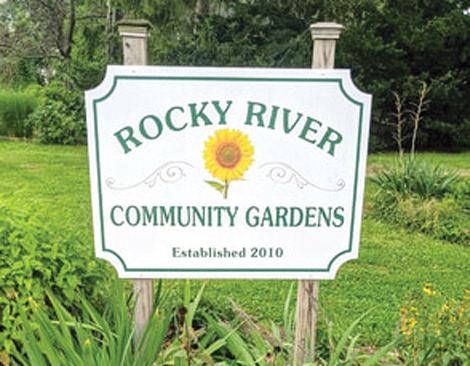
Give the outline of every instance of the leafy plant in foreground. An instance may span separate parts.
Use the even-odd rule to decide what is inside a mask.
[[[328,340],[330,352],[328,359],[321,359],[319,363],[312,364],[311,366],[333,366],[342,365],[347,366],[360,365],[365,366],[384,365],[387,358],[387,364],[393,364],[388,355],[388,353],[397,347],[400,341],[399,338],[384,346],[371,355],[368,355],[360,352],[358,345],[360,334],[356,334],[353,338],[352,333],[355,328],[367,315],[367,313],[365,313],[354,321],[342,335],[336,344],[333,340],[331,327],[329,328],[328,335]]]
[[[217,321],[208,314],[205,315],[209,323],[215,330],[218,336],[224,339],[230,356],[225,358],[237,360],[237,364],[248,365],[285,365],[292,364],[295,328],[294,317],[294,309],[290,304],[292,296],[292,287],[284,307],[283,327],[272,322],[264,323],[257,322],[256,319],[242,311],[238,306],[234,305],[237,318],[229,322],[222,320]],[[395,340],[371,354],[363,353],[358,344],[360,335],[352,335],[355,328],[368,314],[365,313],[350,325],[337,342],[333,339],[331,326],[329,327],[327,345],[328,352],[319,356],[319,362],[310,366],[318,366],[361,365],[370,366],[382,364],[383,360],[388,358],[387,354],[398,345],[400,339]],[[317,349],[324,340],[320,336],[317,340]]]
[[[135,346],[134,341],[135,332],[133,320],[133,306],[120,280],[115,286],[112,297],[108,300],[106,309],[102,315],[85,299],[81,298],[81,316],[70,313],[55,296],[49,295],[48,298],[54,309],[54,315],[50,316],[39,306],[32,302],[32,315],[28,316],[21,310],[22,321],[19,346],[15,353],[13,365],[36,366],[62,365],[81,366],[102,366],[191,365],[214,365],[211,355],[225,345],[224,340],[212,342],[212,334],[202,327],[195,329],[190,326],[193,322],[205,285],[203,285],[194,299],[190,297],[189,280],[185,289],[184,306],[177,311],[163,300],[164,296],[156,296],[156,307],[139,343]],[[32,319],[34,326],[27,322],[28,318]]]
[[[63,217],[54,216],[52,212],[45,213],[43,208],[38,204],[17,208],[13,202],[0,195],[0,351],[5,355],[10,354],[14,343],[18,340],[18,329],[23,322],[19,314],[21,310],[26,317],[31,303],[36,303],[40,306],[47,306],[47,300],[45,296],[45,289],[49,288],[66,308],[72,309],[79,291],[93,301],[97,300],[109,275],[104,264],[96,261],[90,248],[84,245],[76,235],[61,227],[60,223]]]
[[[165,347],[159,355],[156,361],[157,365],[177,365],[181,366],[198,365],[214,365],[213,354],[226,344],[224,340],[218,341],[214,341],[213,333],[208,328],[201,324],[196,325],[197,321],[195,319],[202,297],[207,282],[204,282],[193,299],[191,295],[191,290],[190,281],[187,279],[184,290],[183,306],[179,307],[170,332],[167,337],[168,341]]]
[[[108,366],[121,365],[177,365],[181,366],[208,365],[286,365],[291,363],[293,324],[293,312],[289,310],[285,312],[288,327],[287,331],[272,322],[266,324],[258,322],[235,305],[236,318],[230,321],[223,319],[217,319],[207,311],[198,308],[205,285],[203,284],[194,298],[191,297],[188,280],[185,290],[184,305],[177,311],[163,301],[158,301],[157,306],[139,344],[134,346],[134,329],[132,315],[133,311],[122,285],[118,284],[107,304],[106,310],[102,315],[85,300],[80,298],[81,312],[79,316],[70,313],[55,296],[49,295],[48,298],[54,310],[53,316],[47,314],[44,309],[31,299],[31,316],[20,310],[22,322],[18,347],[14,354],[13,365],[37,366],[62,365],[83,366],[104,365]],[[330,354],[315,365],[355,365],[360,361],[362,365],[371,366],[384,359],[389,351],[397,345],[393,342],[371,355],[364,354],[357,345],[359,336],[352,337],[353,328],[368,314],[364,314],[345,331],[336,345],[330,336]],[[203,313],[203,318],[198,319],[197,315],[198,311]],[[286,309],[291,309],[287,304]]]
[[[165,342],[171,320],[172,312],[162,307],[156,307],[138,344],[134,348],[134,340],[135,330],[133,325],[132,308],[128,309],[129,300],[123,288],[122,282],[117,282],[107,307],[102,316],[86,299],[81,298],[81,317],[73,316],[52,294],[48,297],[55,312],[54,320],[39,306],[32,305],[32,316],[34,327],[29,322],[25,312],[21,311],[22,324],[21,329],[21,347],[14,353],[15,359],[12,365],[35,366],[63,365],[80,366],[110,366],[114,365],[137,366],[153,365],[156,358]]]

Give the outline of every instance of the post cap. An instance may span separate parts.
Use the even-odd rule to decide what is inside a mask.
[[[331,22],[318,22],[310,25],[310,29],[313,40],[320,39],[339,39],[340,34],[344,26],[340,24]]]
[[[140,20],[124,19],[117,22],[118,27],[118,31],[121,36],[126,36],[143,37],[147,36],[148,30],[152,27],[151,23],[146,20]]]

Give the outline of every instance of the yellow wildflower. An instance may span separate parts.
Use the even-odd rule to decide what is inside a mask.
[[[401,327],[402,332],[404,335],[409,336],[412,334],[411,329],[410,331],[404,322]]]
[[[431,288],[432,286],[432,284],[428,283],[424,286],[423,290],[427,295],[432,296],[436,294],[436,291]]]

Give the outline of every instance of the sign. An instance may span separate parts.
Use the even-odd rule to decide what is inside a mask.
[[[358,256],[366,161],[371,97],[359,91],[353,84],[348,70],[216,68],[127,66],[110,66],[102,85],[86,93],[89,155],[96,255],[112,263],[122,278],[284,278],[333,279],[340,265]]]

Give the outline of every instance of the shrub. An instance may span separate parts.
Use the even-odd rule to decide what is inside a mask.
[[[28,116],[33,113],[37,105],[37,98],[34,88],[31,88],[24,91],[6,91],[0,92],[0,135],[14,137],[31,138],[33,134],[33,128],[28,122]]]
[[[34,302],[41,305],[45,304],[45,289],[49,288],[64,305],[72,309],[79,292],[93,301],[97,301],[110,273],[105,268],[105,263],[96,261],[92,252],[77,236],[60,225],[60,217],[54,216],[52,212],[45,213],[42,207],[37,204],[19,209],[15,208],[13,203],[0,197],[0,325],[1,329],[0,338],[0,353],[10,354],[14,342],[18,341],[18,328],[21,322],[18,311],[22,308],[28,308],[30,302]]]
[[[382,172],[372,180],[380,187],[373,198],[376,216],[400,226],[411,230],[429,234],[441,239],[454,243],[470,245],[470,229],[469,225],[470,201],[470,181],[462,179],[456,172],[439,166],[434,166],[430,162],[411,159],[402,164],[396,163],[390,168]]]
[[[46,144],[82,144],[86,142],[86,126],[84,114],[84,105],[83,96],[81,91],[75,91],[66,89],[63,85],[58,82],[54,82],[44,88],[43,95],[43,101],[30,116],[29,122],[37,132],[39,141]]]
[[[462,209],[459,202],[454,197],[447,197],[441,200],[433,199],[435,198],[424,200],[417,197],[408,197],[410,198],[400,199],[391,206],[382,209],[385,213],[380,217],[385,217],[388,221],[405,228],[427,234],[432,235],[437,238],[445,240],[455,244],[470,245],[469,218]]]
[[[407,365],[447,365],[451,366],[466,365],[470,363],[470,291],[466,290],[461,299],[447,299],[434,285],[427,283],[423,288],[423,292],[419,294],[413,294],[408,302],[401,310],[400,332],[405,336],[404,344],[402,348],[402,355]]]

